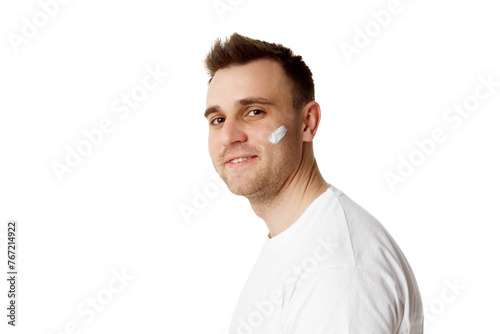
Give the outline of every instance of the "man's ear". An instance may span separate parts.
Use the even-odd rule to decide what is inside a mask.
[[[321,111],[320,106],[316,101],[311,101],[304,106],[301,112],[303,131],[303,142],[312,142],[318,128],[320,122],[321,116]]]

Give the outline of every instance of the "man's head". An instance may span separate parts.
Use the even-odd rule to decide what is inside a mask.
[[[207,57],[205,63],[211,77],[207,94],[207,108],[205,114],[209,123],[209,150],[214,167],[233,193],[245,196],[252,201],[266,201],[276,196],[285,183],[298,176],[301,167],[307,159],[313,158],[312,142],[320,117],[319,105],[314,100],[314,86],[310,70],[301,58],[283,46],[255,40],[234,34],[224,43],[218,40]],[[273,144],[269,137],[277,129],[283,127],[287,130],[282,140]]]

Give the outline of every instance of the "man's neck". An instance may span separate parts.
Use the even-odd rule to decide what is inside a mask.
[[[258,203],[250,201],[252,208],[257,215],[264,220],[269,230],[269,237],[272,238],[284,231],[294,223],[302,215],[312,202],[327,190],[331,186],[323,178],[320,173],[314,157],[310,162],[300,166],[298,171],[289,179],[285,183],[279,192],[273,200],[262,203]]]

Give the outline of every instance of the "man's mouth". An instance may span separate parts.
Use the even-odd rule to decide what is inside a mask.
[[[244,158],[240,158],[234,159],[229,162],[233,163],[237,163],[241,162],[250,158],[251,157],[246,157]]]
[[[235,157],[231,158],[225,162],[228,164],[230,164],[234,165],[239,164],[257,157],[258,156],[248,156],[246,157]]]

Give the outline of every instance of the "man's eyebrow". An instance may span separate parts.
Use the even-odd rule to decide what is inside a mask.
[[[207,118],[210,114],[215,113],[219,111],[220,111],[220,107],[217,105],[215,106],[214,106],[207,108],[204,114],[204,117]]]
[[[248,97],[250,98],[246,98],[236,101],[235,102],[235,106],[243,106],[251,104],[276,105],[275,104],[275,103],[268,99],[259,97]],[[206,119],[211,114],[217,112],[221,110],[220,106],[216,105],[206,109],[204,116]]]

